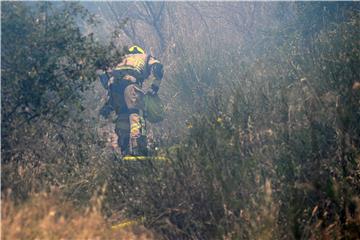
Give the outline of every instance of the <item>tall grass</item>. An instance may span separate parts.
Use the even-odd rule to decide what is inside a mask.
[[[5,240],[20,239],[127,239],[131,240],[140,239],[144,240],[155,239],[160,239],[151,232],[140,225],[123,228],[112,229],[112,222],[105,219],[99,208],[99,199],[93,199],[93,206],[88,208],[79,208],[64,199],[59,192],[55,191],[51,193],[41,193],[33,195],[31,198],[21,205],[17,205],[8,197],[3,198],[2,203],[2,213],[1,238]]]

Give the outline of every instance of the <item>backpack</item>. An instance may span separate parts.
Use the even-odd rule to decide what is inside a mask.
[[[149,120],[149,122],[153,123],[157,123],[163,121],[165,113],[164,108],[164,106],[159,96],[156,93],[155,95],[147,93],[148,94],[145,94],[143,101],[144,99],[145,109],[144,107],[145,113],[145,119]]]

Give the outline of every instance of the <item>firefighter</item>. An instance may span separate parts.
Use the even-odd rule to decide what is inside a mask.
[[[118,145],[120,146],[122,155],[131,155],[138,156],[147,154],[147,145],[145,129],[145,122],[143,118],[144,100],[145,93],[143,89],[143,83],[146,81],[152,81],[151,88],[147,94],[156,95],[159,89],[160,84],[163,77],[163,66],[160,62],[152,56],[147,54],[141,47],[134,45],[128,49],[128,54],[125,55],[121,62],[117,64],[115,68],[102,71],[99,76],[101,83],[108,92],[108,100],[100,111],[100,114],[107,118],[113,110],[116,114],[115,132],[118,136]]]

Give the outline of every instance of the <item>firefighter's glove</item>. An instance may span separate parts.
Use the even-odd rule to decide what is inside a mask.
[[[99,112],[101,116],[102,116],[107,119],[112,111],[113,111],[112,107],[109,105],[107,104],[105,105],[101,108]]]
[[[152,84],[151,87],[151,91],[149,92],[153,95],[156,95],[159,90],[159,86],[158,86],[154,84]]]

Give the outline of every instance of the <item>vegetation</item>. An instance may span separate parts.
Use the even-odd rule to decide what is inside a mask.
[[[86,184],[94,189],[101,180],[88,173],[94,170],[100,162],[91,161],[96,157],[102,160],[101,139],[97,137],[94,119],[84,113],[85,109],[82,102],[84,93],[89,94],[90,84],[96,80],[94,69],[99,63],[108,61],[118,53],[111,54],[111,48],[97,44],[91,35],[83,35],[77,24],[77,19],[83,19],[90,23],[94,21],[91,15],[84,8],[72,3],[61,6],[53,6],[49,3],[42,3],[36,6],[19,3],[3,2],[2,7],[2,88],[2,184],[3,188],[12,188],[15,199],[25,199],[30,192],[37,192],[48,189],[52,184],[65,189],[70,194],[76,194],[76,189]],[[88,199],[91,195],[92,191],[88,193],[81,193],[81,198]]]
[[[42,3],[38,6],[4,2],[2,6],[2,154],[2,225],[7,227],[1,233],[6,238],[109,238],[124,237],[132,232],[111,232],[111,222],[126,219],[142,219],[138,224],[146,227],[132,237],[175,239],[360,239],[360,47],[359,43],[360,9],[358,3],[275,3],[271,4],[205,3],[201,5],[182,3],[135,3],[149,15],[131,13],[130,17],[142,16],[147,24],[153,24],[164,59],[173,59],[167,63],[176,67],[166,69],[161,96],[167,104],[167,118],[163,123],[152,126],[159,154],[166,154],[171,160],[167,162],[122,162],[113,155],[102,134],[106,123],[97,116],[102,93],[97,87],[95,69],[116,62],[121,53],[113,42],[109,46],[95,42],[96,36],[84,34],[96,28],[94,16],[79,5]],[[202,24],[207,25],[205,14],[212,10],[231,11],[222,17],[234,31],[248,31],[247,35],[236,34],[230,39],[216,35],[205,40],[201,32],[193,33],[192,44],[185,45],[187,33],[196,23],[188,23],[187,28],[181,28],[181,10],[187,7],[200,15]],[[241,6],[246,10],[246,20],[256,15],[254,22],[242,20],[234,11]],[[136,39],[142,38],[133,32],[127,35]],[[205,41],[211,48],[199,48]],[[24,231],[19,231],[17,226],[27,226]],[[175,32],[166,21],[171,22]]]
[[[16,207],[12,202],[6,198],[2,205],[2,224],[6,226],[2,231],[2,238],[5,239],[105,239],[139,239],[141,240],[154,239],[155,235],[143,227],[135,227],[127,229],[117,229],[113,230],[109,224],[104,219],[99,209],[95,207],[86,209],[82,211],[74,211],[74,206],[67,202],[62,200],[60,193],[52,192],[51,195],[44,193],[34,195],[32,198],[20,207]],[[94,203],[94,206],[98,205]]]

